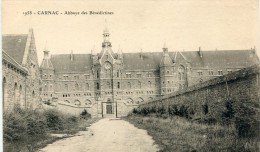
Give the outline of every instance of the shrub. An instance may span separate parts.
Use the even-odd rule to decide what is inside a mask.
[[[47,110],[45,113],[46,120],[47,126],[49,130],[62,130],[64,129],[63,125],[63,121],[64,122],[62,117],[60,113],[58,111],[54,110]]]
[[[80,113],[80,118],[84,119],[88,120],[87,119],[91,118],[91,114],[88,113],[86,109],[85,108],[81,114]]]

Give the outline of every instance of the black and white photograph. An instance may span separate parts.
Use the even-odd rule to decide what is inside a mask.
[[[1,87],[2,111],[2,151],[7,152],[256,152],[260,151],[260,50],[259,0],[142,0],[138,1],[124,0],[103,1],[81,0],[42,1],[38,0],[2,0],[2,55]]]

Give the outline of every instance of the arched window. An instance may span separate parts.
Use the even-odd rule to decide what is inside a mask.
[[[120,82],[117,82],[117,88],[120,89]]]
[[[131,84],[132,83],[128,82],[128,88],[131,89]]]
[[[181,65],[180,67],[179,65],[178,72],[178,80],[184,80],[184,78],[185,68]]]
[[[18,93],[18,87],[16,82],[14,85],[14,93],[13,100],[14,98],[14,103],[16,103],[18,98],[17,99]]]
[[[142,82],[138,81],[138,88],[142,89],[141,88],[141,83]]]
[[[86,83],[86,88],[84,89],[89,90],[89,85],[90,84]]]
[[[35,93],[33,89],[32,96],[32,100],[34,103],[35,99]]]
[[[22,86],[20,84],[19,91],[19,99],[21,104],[23,104],[23,97],[22,90]]]
[[[111,86],[109,80],[107,83],[107,88],[109,88],[110,90]]]
[[[3,107],[4,109],[4,104],[7,100],[7,94],[6,83],[6,79],[4,76],[3,80],[3,84],[2,82],[3,91],[2,89],[3,93],[2,91],[3,95]]]
[[[148,81],[148,86],[151,87],[151,83],[152,85],[151,81]]]

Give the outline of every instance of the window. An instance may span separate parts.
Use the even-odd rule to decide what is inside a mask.
[[[52,84],[50,84],[50,91],[54,90],[53,89]]]
[[[66,75],[63,76],[64,80],[68,80],[68,76]]]
[[[151,86],[151,81],[148,81],[148,84],[150,88]]]
[[[129,89],[131,89],[131,83],[129,81],[128,84],[127,84]]]
[[[99,83],[96,83],[96,87],[98,91],[100,88]]]
[[[117,71],[117,77],[119,77],[119,71]]]
[[[85,75],[85,79],[90,79],[90,75]]]
[[[80,79],[79,78],[79,75],[75,75],[74,78],[76,80]]]
[[[75,86],[75,90],[78,91],[79,90],[79,86],[76,82]]]
[[[208,73],[209,71],[209,75],[213,75],[213,70],[209,70]]]
[[[233,72],[232,71],[232,70],[227,70],[228,74]]]
[[[178,80],[184,80],[184,74],[185,70],[183,66],[179,66],[178,71]]]
[[[63,85],[65,86],[65,91],[68,91],[68,84]]]
[[[203,75],[203,74],[200,70],[198,73],[199,76]]]
[[[218,73],[218,75],[223,75],[223,71],[221,70],[219,70]]]
[[[131,74],[130,73],[126,73],[126,77],[129,78],[131,78]]]
[[[141,74],[137,74],[137,77],[140,78],[141,78]]]
[[[86,83],[86,88],[84,89],[89,90],[89,85],[90,84]]]
[[[171,73],[169,72],[171,71],[167,71],[167,74]]]
[[[97,78],[99,78],[99,72],[98,70],[96,74]]]
[[[142,89],[141,88],[141,83],[142,82],[138,81],[138,88]]]
[[[152,73],[150,72],[148,72],[147,76],[150,77],[152,77]]]
[[[50,73],[50,78],[52,78],[52,75]]]
[[[120,89],[120,82],[117,82],[117,88]]]
[[[109,88],[111,88],[110,82],[107,82],[107,88],[111,89]]]

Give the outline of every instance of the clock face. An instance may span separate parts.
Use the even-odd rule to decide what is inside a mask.
[[[110,69],[111,68],[111,64],[109,63],[105,63],[104,67],[105,65],[105,69]]]
[[[178,69],[179,72],[184,72],[184,67],[180,66]]]

